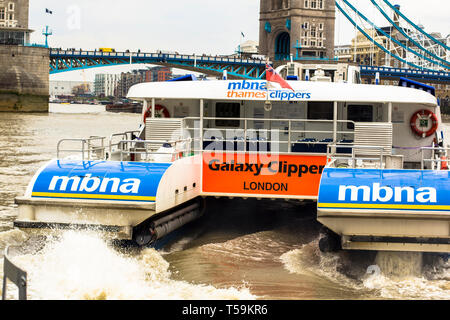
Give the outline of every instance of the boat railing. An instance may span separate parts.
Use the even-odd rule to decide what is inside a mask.
[[[430,147],[420,147],[421,153],[421,169],[423,170],[427,167],[426,164],[431,164],[431,170],[448,170],[449,166],[449,160],[448,155],[450,148],[446,148],[438,146],[434,146]],[[430,155],[429,158],[425,155],[427,153]]]
[[[109,155],[111,155],[114,150],[113,149],[115,146],[118,150],[119,148],[120,142],[126,140],[133,140],[139,135],[140,131],[136,130],[132,131],[127,131],[120,133],[112,134],[109,139],[108,150],[109,148]]]
[[[374,166],[381,169],[385,167],[385,147],[381,146],[357,145],[349,143],[334,143],[328,144],[327,151],[327,165],[337,167],[350,167],[352,168]]]
[[[101,160],[105,158],[105,148],[106,150],[105,141],[106,137],[96,136],[91,136],[88,138],[81,138],[79,139],[75,138],[63,139],[58,142],[57,147],[57,158],[60,159],[62,153],[72,153],[81,154],[81,160]],[[63,149],[63,146],[68,143],[79,143],[78,147],[74,147],[74,149]]]
[[[343,130],[347,124],[352,124],[351,128],[355,128],[355,122],[350,120],[293,119],[265,118],[240,118],[204,117],[203,121],[234,121],[239,122],[240,126],[235,128],[225,127],[213,127],[209,126],[200,128],[199,123],[201,118],[195,117],[184,118],[184,129],[192,133],[196,137],[203,137],[194,141],[201,141],[205,144],[216,142],[228,144],[235,143],[242,143],[242,148],[238,151],[256,151],[254,150],[249,150],[253,142],[263,145],[271,145],[272,152],[274,152],[274,146],[283,146],[287,153],[311,152],[318,153],[326,153],[326,147],[329,143],[338,142],[353,142],[355,133],[353,129],[347,130]],[[314,125],[330,126],[332,128],[306,128]],[[270,129],[264,129],[264,123],[269,123]],[[260,128],[254,128],[256,122]],[[194,126],[189,124],[197,122]],[[204,149],[204,145],[199,149]],[[200,136],[200,130],[203,130]],[[254,123],[250,126],[250,122]]]
[[[185,156],[190,150],[191,139],[185,139],[174,141],[148,140],[132,139],[134,140],[123,140],[119,142],[118,146],[120,154],[120,161],[124,161],[126,158],[135,161],[142,160],[149,161],[153,161],[157,159],[162,162],[172,162]],[[155,152],[155,146],[162,147],[167,144],[171,146],[168,151],[157,149]]]

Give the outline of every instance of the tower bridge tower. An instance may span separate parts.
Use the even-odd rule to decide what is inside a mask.
[[[41,46],[30,46],[30,34],[34,31],[29,29],[29,0],[0,0],[0,112],[48,112],[49,104],[49,49]]]
[[[267,56],[273,60],[289,60],[291,54],[294,58],[334,58],[335,24],[335,0],[260,0],[260,32],[259,47],[260,53]]]

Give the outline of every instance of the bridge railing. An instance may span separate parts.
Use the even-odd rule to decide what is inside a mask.
[[[368,73],[372,74],[378,72],[381,74],[390,74],[402,76],[418,76],[431,77],[429,76],[443,78],[449,80],[450,80],[450,72],[438,71],[428,70],[410,69],[390,67],[380,66],[361,66],[361,74]]]
[[[244,63],[249,64],[264,65],[265,61],[258,59],[245,59],[234,57],[225,57],[206,55],[187,55],[175,53],[165,53],[161,52],[151,53],[129,52],[107,52],[97,51],[69,50],[51,49],[50,56],[59,57],[104,57],[117,58],[150,59],[180,60],[197,61],[215,63],[219,62],[226,63]]]

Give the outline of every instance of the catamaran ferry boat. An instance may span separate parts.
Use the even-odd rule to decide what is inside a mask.
[[[138,84],[129,89],[128,98],[144,104],[141,122],[136,124],[137,130],[100,137],[61,140],[57,147],[57,158],[44,166],[33,177],[24,196],[15,198],[20,210],[15,226],[23,230],[39,230],[75,228],[91,228],[110,234],[112,238],[133,240],[140,245],[148,246],[202,215],[205,209],[203,199],[208,197],[245,198],[317,201],[317,219],[324,227],[325,231],[320,241],[320,250],[372,250],[438,252],[450,252],[450,182],[441,116],[433,88],[403,79],[399,87],[324,81],[287,81],[287,89],[267,81],[233,80],[213,81],[180,81]]]

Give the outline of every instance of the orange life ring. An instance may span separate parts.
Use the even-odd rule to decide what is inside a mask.
[[[423,138],[428,137],[432,135],[437,131],[438,127],[438,120],[436,115],[431,111],[424,109],[414,113],[412,117],[410,122],[411,128],[415,134]],[[431,121],[431,127],[427,130],[422,130],[421,127],[425,127],[424,126],[420,124],[420,121]],[[418,121],[419,119],[419,124],[418,125]],[[427,125],[428,129],[429,125]]]
[[[170,118],[170,114],[167,108],[161,105],[155,105],[155,117],[160,118]],[[145,124],[147,118],[151,116],[151,107],[152,106],[148,107],[145,113],[144,114],[143,121]]]

